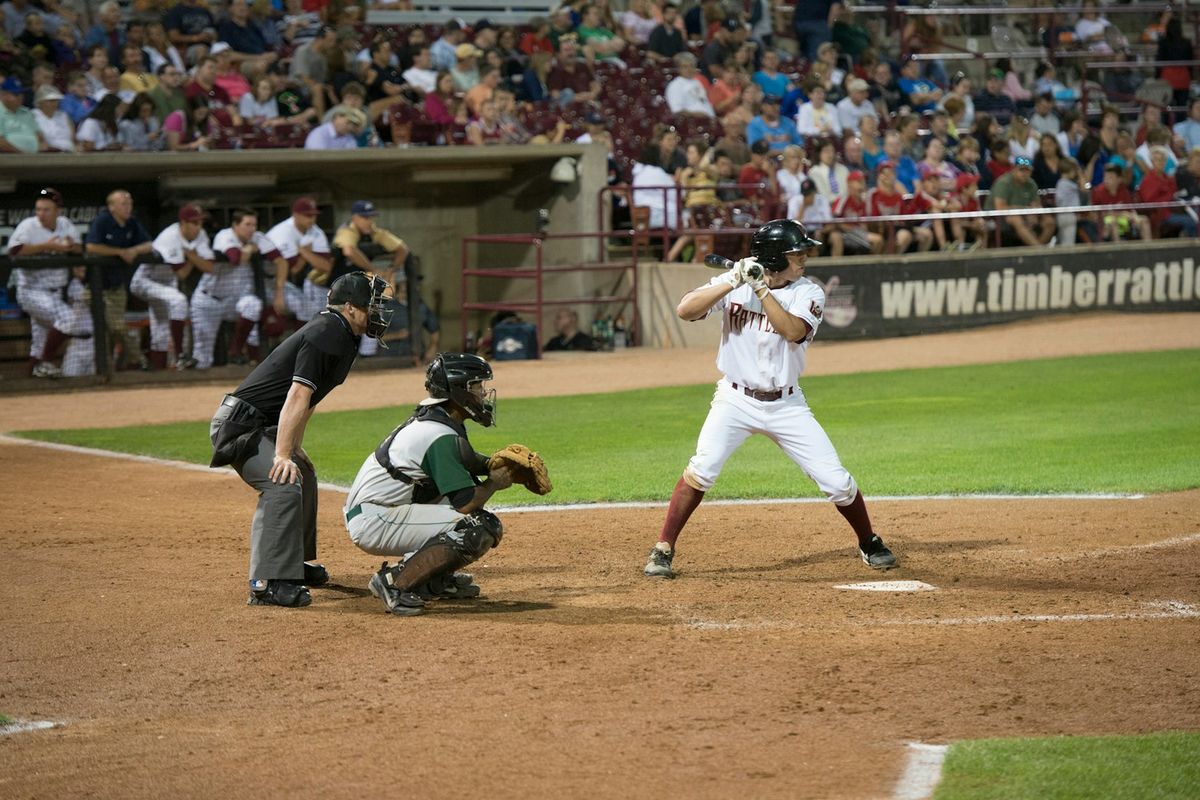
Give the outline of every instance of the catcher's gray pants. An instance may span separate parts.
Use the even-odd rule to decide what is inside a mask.
[[[447,503],[387,506],[365,503],[346,509],[347,529],[351,539],[359,548],[370,554],[403,558],[419,549],[440,534],[451,532],[464,516]]]
[[[270,479],[269,472],[273,464],[275,449],[275,438],[264,435],[255,454],[244,463],[238,472],[243,481],[260,493],[257,508],[252,522],[249,577],[250,581],[278,579],[303,580],[303,561],[316,559],[316,529],[318,494],[316,472],[298,461],[300,480],[297,484],[277,484]],[[209,437],[214,439],[221,423],[232,410],[222,405],[212,420]]]

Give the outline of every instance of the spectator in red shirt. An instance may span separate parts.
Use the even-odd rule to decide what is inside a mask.
[[[552,100],[559,106],[566,106],[574,102],[590,102],[599,96],[600,86],[589,66],[577,57],[577,36],[573,32],[560,36],[557,57],[547,76],[546,83]]]
[[[985,220],[980,215],[969,219],[952,219],[950,224],[953,240],[951,250],[963,251],[980,249],[986,247],[987,232]],[[980,176],[961,172],[956,178],[954,195],[948,199],[947,212],[976,213],[982,211],[977,192]],[[969,229],[973,234],[973,242],[968,249],[966,242],[966,234]]]
[[[1157,146],[1151,148],[1151,171],[1144,176],[1137,191],[1140,202],[1165,202],[1175,199],[1178,189],[1175,178],[1166,173],[1169,153],[1165,147]],[[1197,231],[1197,223],[1190,215],[1168,208],[1149,210],[1148,215],[1153,224],[1158,227],[1159,237],[1163,238],[1165,229],[1175,232],[1181,231],[1185,235],[1195,238]]]
[[[533,17],[530,21],[531,30],[523,34],[517,48],[528,57],[536,52],[554,53],[554,46],[549,36],[550,30],[550,22],[544,17]]]
[[[866,179],[863,172],[856,170],[848,174],[846,192],[837,199],[833,207],[834,218],[849,221],[837,223],[829,233],[831,255],[837,257],[847,253],[851,255],[876,254],[882,252],[884,241],[881,234],[870,231],[865,223],[853,221],[867,215],[868,209],[866,199]]]
[[[218,69],[217,60],[211,56],[204,56],[197,66],[193,80],[185,86],[185,98],[190,99],[197,97],[202,97],[214,115],[223,123],[237,125],[241,124],[240,115],[236,107],[232,105],[231,99],[225,89],[216,84]]]
[[[744,197],[758,202],[761,207],[778,202],[779,192],[776,176],[778,162],[770,156],[770,143],[761,138],[752,145],[750,161],[741,168],[737,182],[743,185],[741,192]],[[760,188],[751,187],[750,184],[758,184]]]
[[[986,164],[989,173],[992,179],[993,184],[1013,168],[1010,158],[1010,148],[1007,140],[999,137],[992,141],[989,148],[989,158]]]
[[[1124,184],[1122,168],[1116,164],[1110,163],[1105,166],[1103,182],[1092,190],[1092,204],[1098,206],[1121,205],[1133,204],[1134,200],[1128,187]],[[1143,240],[1149,240],[1151,236],[1150,220],[1146,216],[1138,214],[1134,211],[1114,211],[1103,216],[1105,235],[1109,240],[1117,241],[1132,233],[1135,224]]]
[[[923,162],[920,166],[921,181],[909,202],[908,214],[927,214],[942,213],[948,209],[940,174]],[[932,230],[934,238],[940,250],[948,250],[944,219],[922,221],[918,230],[927,229]]]
[[[897,181],[895,165],[888,159],[877,164],[876,185],[867,195],[866,204],[870,216],[897,216],[905,213],[904,187]],[[913,226],[905,223],[872,223],[872,227],[882,236],[893,235],[895,244],[894,253],[905,253],[914,240]]]

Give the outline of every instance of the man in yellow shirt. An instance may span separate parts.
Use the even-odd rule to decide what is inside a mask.
[[[380,214],[371,200],[357,200],[352,205],[350,222],[338,228],[332,241],[334,261],[332,273],[318,275],[323,279],[333,281],[345,274],[358,271],[377,273],[390,283],[395,284],[398,270],[402,272],[410,250],[403,240],[390,231],[376,224],[376,218]],[[381,251],[392,256],[387,266],[377,265],[372,262],[372,255]],[[364,337],[364,348],[371,352],[361,352],[365,356],[374,355],[376,340],[367,343]],[[315,270],[309,274],[310,281],[317,282],[317,274]]]

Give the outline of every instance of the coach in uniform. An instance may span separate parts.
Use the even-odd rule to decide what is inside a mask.
[[[495,492],[511,487],[514,478],[506,467],[489,472],[488,457],[472,449],[464,424],[468,418],[487,428],[495,423],[495,392],[485,385],[494,375],[486,360],[474,354],[442,353],[430,363],[426,375],[427,398],[420,403],[409,420],[391,432],[362,465],[348,495],[344,510],[347,529],[354,544],[370,554],[399,557],[402,562],[390,568],[386,561],[367,586],[392,614],[409,616],[423,613],[424,597],[472,598],[480,594],[470,575],[454,571],[473,562],[500,543],[503,531],[499,518],[482,508]]]
[[[271,228],[266,235],[275,245],[289,266],[289,280],[298,287],[302,287],[304,303],[301,309],[292,309],[299,321],[307,322],[323,307],[331,280],[316,284],[304,278],[314,272],[328,276],[332,269],[332,259],[328,240],[324,232],[316,223],[319,210],[315,201],[310,197],[300,197],[292,204],[292,215]],[[275,309],[277,313],[284,313],[276,294]]]
[[[233,393],[226,396],[211,421],[210,436],[213,447],[212,467],[232,465],[245,482],[260,494],[251,529],[250,605],[309,606],[309,586],[320,586],[329,580],[322,565],[305,563],[316,558],[317,482],[315,468],[302,447],[305,429],[316,405],[345,379],[355,359],[362,334],[379,337],[389,323],[383,305],[389,286],[380,277],[358,273],[336,280],[328,295],[328,307],[272,352]]]

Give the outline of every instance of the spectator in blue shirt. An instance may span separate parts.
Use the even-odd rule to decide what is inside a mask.
[[[747,126],[747,144],[752,147],[757,140],[764,139],[769,143],[771,152],[780,153],[789,145],[803,145],[804,141],[792,120],[780,117],[780,98],[776,96],[765,96],[762,101],[760,115],[753,118]]]
[[[433,69],[437,71],[452,71],[457,65],[456,47],[465,40],[465,35],[457,21],[452,19],[443,26],[442,36],[432,44],[430,49],[433,63]]]
[[[100,5],[98,11],[99,20],[88,32],[84,40],[82,50],[86,53],[93,45],[104,45],[107,51],[110,63],[117,64],[121,63],[121,51],[125,42],[125,31],[121,21],[121,10],[119,4],[114,0],[109,0]]]
[[[251,69],[256,72],[264,69],[277,60],[278,55],[269,48],[260,30],[250,19],[250,10],[246,0],[231,0],[228,11],[229,16],[220,22],[217,29],[218,40],[227,43],[232,50],[234,63],[240,65],[251,64]]]
[[[1189,113],[1187,119],[1174,125],[1173,133],[1183,139],[1185,151],[1189,152],[1200,145],[1200,97],[1192,99],[1189,105]]]
[[[906,192],[913,192],[915,186],[920,182],[918,167],[915,161],[903,152],[902,141],[899,132],[890,129],[884,137],[884,152],[889,162],[894,165],[897,182],[902,184]]]
[[[780,60],[777,52],[769,49],[763,53],[761,68],[753,74],[752,80],[762,88],[764,96],[772,96],[783,97],[792,86],[787,76],[779,71]]]
[[[97,101],[89,95],[87,77],[80,72],[71,73],[68,84],[68,90],[60,104],[60,109],[68,115],[76,126],[80,125],[96,107]]]
[[[898,85],[903,97],[914,112],[921,113],[934,110],[942,97],[942,90],[926,78],[920,77],[920,62],[910,59],[902,65]]]

